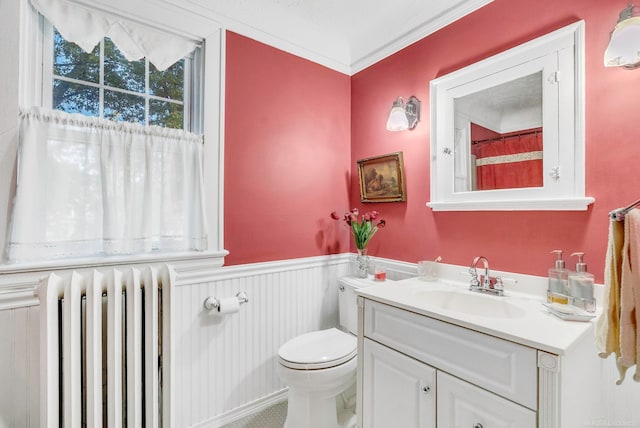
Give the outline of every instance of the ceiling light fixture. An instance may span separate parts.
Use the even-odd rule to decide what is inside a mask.
[[[414,129],[420,118],[420,101],[415,96],[411,96],[405,106],[402,97],[398,97],[394,102],[387,121],[386,129],[390,131],[400,131],[409,129],[410,130]]]
[[[626,8],[621,11],[616,25],[611,33],[609,44],[604,55],[604,65],[607,67],[622,67],[628,69],[634,69],[640,66],[640,8],[629,2]]]

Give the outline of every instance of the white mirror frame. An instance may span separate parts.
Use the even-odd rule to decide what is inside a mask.
[[[431,200],[426,204],[435,211],[559,210],[586,210],[595,199],[585,196],[585,140],[584,136],[585,84],[584,20],[570,25],[491,57],[431,81],[430,85],[431,107]],[[539,71],[543,72],[543,187],[454,192],[454,99]]]

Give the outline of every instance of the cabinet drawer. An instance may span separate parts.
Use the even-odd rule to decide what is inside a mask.
[[[536,413],[531,410],[500,397],[445,373],[438,371],[437,376],[437,427],[492,427],[515,428],[536,428]]]
[[[537,371],[536,350],[528,347],[411,312],[369,300],[365,300],[364,317],[364,332],[365,336],[433,366],[523,405],[533,410],[537,410]]]

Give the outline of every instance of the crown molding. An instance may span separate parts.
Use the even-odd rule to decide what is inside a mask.
[[[126,0],[70,0],[76,3],[90,7],[93,7],[150,24],[158,28],[165,28],[183,37],[196,38],[209,36],[211,25],[237,33],[346,75],[353,75],[431,34],[493,1],[494,0],[467,0],[431,19],[412,27],[402,35],[379,47],[368,51],[361,55],[353,53],[353,45],[339,51],[320,48],[321,38],[316,35],[315,46],[304,45],[292,37],[277,35],[253,25],[242,22],[232,17],[217,12],[192,0],[149,0],[152,13],[142,14],[142,10],[149,10],[146,2],[144,7]]]
[[[472,12],[492,2],[494,0],[471,0],[452,8],[430,20],[422,23],[414,27],[401,36],[382,46],[356,58],[352,55],[329,55],[268,32],[254,26],[243,23],[231,17],[215,12],[208,8],[189,0],[157,0],[190,12],[204,18],[210,19],[224,28],[289,53],[350,76],[362,70],[395,53]]]
[[[351,76],[386,58],[452,23],[482,7],[492,2],[494,0],[474,0],[465,3],[461,6],[455,7],[436,17],[415,27],[396,39],[377,49],[352,61],[350,68]]]
[[[204,7],[191,1],[179,0],[157,0],[174,6],[179,7],[197,15],[211,20],[225,29],[239,34],[278,49],[318,64],[347,75],[351,75],[351,68],[349,58],[341,58],[329,56],[291,41],[239,21],[231,17],[217,13],[206,7]]]

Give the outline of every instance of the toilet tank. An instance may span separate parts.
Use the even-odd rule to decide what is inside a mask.
[[[339,279],[338,284],[338,292],[339,314],[340,323],[341,327],[357,336],[358,314],[355,289],[370,286],[376,284],[371,279],[360,279],[349,277],[344,277]]]

